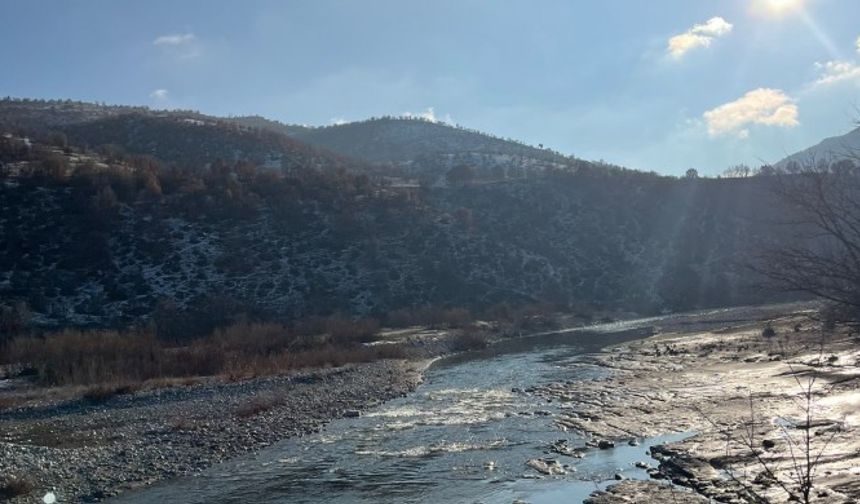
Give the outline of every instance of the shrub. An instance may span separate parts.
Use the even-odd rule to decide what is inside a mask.
[[[854,326],[860,325],[860,308],[833,303],[829,303],[819,310],[819,316],[823,328],[828,331],[833,331],[840,324],[846,324]]]
[[[392,312],[387,315],[386,322],[390,327],[406,327],[420,325],[425,325],[433,327],[440,327],[457,328],[467,326],[473,322],[474,318],[472,314],[469,310],[460,308],[444,308],[437,306],[429,306],[424,306],[405,309],[400,309]]]
[[[336,315],[328,318],[326,325],[326,331],[334,343],[344,344],[357,342],[362,343],[372,341],[379,330],[379,322],[373,319],[352,319]]]
[[[241,322],[217,330],[207,337],[199,338],[182,346],[171,346],[155,337],[151,331],[135,330],[124,332],[103,330],[81,331],[69,330],[40,337],[20,336],[7,343],[0,353],[5,361],[33,366],[42,385],[91,385],[84,395],[86,399],[98,402],[117,395],[134,392],[144,384],[156,388],[159,383],[173,385],[193,377],[223,375],[239,378],[282,373],[294,369],[317,367],[340,366],[349,363],[404,357],[406,351],[399,345],[362,345],[357,341],[375,333],[376,321],[357,323],[346,323],[335,332],[336,338],[303,336],[282,324]]]
[[[235,410],[235,415],[240,418],[247,418],[252,417],[264,412],[272,409],[283,403],[283,400],[279,397],[273,394],[268,394],[255,397],[240,405]]]
[[[776,332],[772,325],[768,324],[767,324],[762,331],[762,337],[767,338],[772,338],[776,336]]]
[[[476,330],[466,330],[457,335],[452,339],[450,344],[451,350],[456,352],[465,351],[478,350],[483,349],[489,346],[489,342],[485,334]]]
[[[30,480],[24,477],[14,476],[7,476],[0,479],[0,500],[4,500],[29,494],[34,490],[35,486]]]
[[[120,385],[108,384],[101,384],[90,387],[83,393],[83,398],[92,402],[103,402],[115,396],[130,394],[135,392],[140,389],[140,384],[124,384]]]
[[[137,332],[124,334],[114,331],[93,331],[87,332],[69,330],[42,337],[17,337],[5,347],[6,358],[14,362],[27,363],[35,368],[42,383],[51,385],[70,384],[115,383],[143,380],[157,375],[159,346],[152,334]]]
[[[18,302],[11,305],[0,305],[0,345],[6,339],[10,339],[14,335],[24,331],[31,317],[31,313],[26,303],[22,302]]]

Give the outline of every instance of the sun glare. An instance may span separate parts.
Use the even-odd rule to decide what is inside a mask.
[[[803,0],[754,0],[754,10],[762,14],[775,15],[782,15],[797,11],[802,7]]]

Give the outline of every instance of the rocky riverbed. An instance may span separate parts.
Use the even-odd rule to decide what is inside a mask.
[[[60,401],[0,413],[0,475],[21,480],[32,486],[30,493],[11,502],[33,502],[35,498],[53,492],[60,502],[96,501],[119,492],[171,477],[193,474],[221,461],[260,449],[282,439],[317,431],[331,419],[354,415],[383,401],[406,394],[420,382],[421,362],[382,361],[333,369],[229,383],[213,380],[190,386],[160,389],[112,397],[100,402],[83,399]]]
[[[751,492],[781,503],[789,497],[774,478],[788,481],[793,466],[788,439],[801,439],[808,430],[812,449],[821,453],[812,494],[815,503],[855,503],[860,493],[860,447],[856,438],[860,420],[860,345],[846,331],[823,332],[801,307],[792,305],[717,310],[594,327],[590,337],[599,339],[591,352],[614,341],[629,341],[618,332],[632,327],[650,337],[569,359],[527,351],[484,368],[482,359],[448,372],[444,381],[425,385],[426,415],[464,414],[464,405],[488,405],[516,440],[525,425],[520,415],[545,419],[544,425],[528,424],[546,434],[537,453],[528,445],[490,453],[478,459],[481,475],[512,467],[512,490],[517,498],[547,502],[546,485],[525,488],[517,481],[524,468],[564,493],[575,487],[578,471],[560,461],[582,466],[581,456],[601,481],[623,480],[586,500],[592,504],[623,502],[751,502]],[[412,396],[361,415],[383,401],[406,394],[420,382],[425,361],[389,361],[234,382],[211,378],[198,383],[113,396],[101,401],[51,398],[0,413],[0,476],[19,475],[34,485],[24,503],[54,491],[60,502],[94,501],[164,479],[196,474],[222,461],[255,452],[284,439],[315,432],[332,419],[360,415],[364,417],[337,423],[319,436],[345,422],[351,427],[339,431],[348,461],[333,457],[341,465],[360,464],[361,470],[403,482],[388,453],[412,454],[418,446],[432,451],[450,445],[453,451],[476,444],[472,430],[448,426],[440,439],[431,425],[449,425],[451,418],[440,418],[424,430],[380,430],[380,416],[390,406],[393,426],[428,425]],[[814,376],[812,421],[807,430],[798,409],[799,386]],[[269,499],[282,494],[283,469],[268,475],[269,466],[262,464],[256,483],[272,480],[258,491]],[[613,472],[622,466],[598,467],[602,459],[635,449],[637,474]],[[449,352],[442,336],[433,333],[419,341],[429,357]],[[544,379],[514,380],[500,388],[499,380],[538,367],[546,372]],[[454,478],[441,483],[439,492],[461,497],[469,483]],[[452,465],[433,455],[425,460],[432,474],[449,476]],[[343,478],[333,475],[342,503],[361,493],[362,478],[345,498]],[[586,434],[573,444],[557,440],[555,429]],[[167,487],[162,495],[197,495],[192,489]],[[491,349],[528,343],[529,337],[496,343]],[[560,338],[578,342],[579,336],[561,331],[540,338]],[[188,485],[214,477],[206,471],[203,478],[178,478]],[[505,404],[497,404],[483,390],[506,396]],[[763,474],[760,459],[771,465],[774,474]],[[663,434],[684,433],[673,438],[684,440],[669,444]],[[581,501],[594,487],[582,488],[575,501]],[[498,443],[499,426],[494,424],[490,441]],[[366,436],[384,438],[368,449]],[[654,481],[630,481],[627,477],[647,477],[646,470]],[[480,368],[487,381],[469,379]],[[749,447],[741,442],[750,431],[754,435]],[[224,485],[231,495],[247,490]],[[458,466],[469,467],[469,451]],[[358,423],[364,434],[350,437]],[[517,364],[537,358],[540,365]],[[316,470],[320,467],[311,456],[307,461]],[[332,455],[323,448],[320,461]],[[464,437],[452,445],[452,435]],[[300,467],[294,476],[303,481]]]
[[[660,466],[650,471],[653,482],[622,482],[604,492],[596,492],[588,502],[595,504],[623,502],[787,502],[803,493],[795,481],[798,467],[803,474],[808,451],[814,468],[809,502],[840,503],[860,502],[860,343],[845,330],[825,331],[806,313],[793,313],[770,322],[730,323],[718,330],[673,332],[661,331],[653,337],[610,348],[594,357],[594,363],[612,371],[607,377],[573,384],[553,383],[527,391],[563,405],[563,412],[555,418],[559,429],[581,431],[596,439],[621,441],[671,432],[695,432],[683,441],[651,449]],[[810,390],[810,422],[806,422],[806,390]],[[675,482],[675,489],[655,480]]]

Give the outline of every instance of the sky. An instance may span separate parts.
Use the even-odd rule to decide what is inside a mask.
[[[447,0],[306,0],[302,1],[150,0],[0,0],[0,43],[6,55],[0,78],[0,96],[69,99],[197,110],[214,115],[257,114],[288,123],[322,125],[386,115],[418,115],[553,148],[565,154],[677,175],[692,167],[704,174],[716,174],[737,163],[759,166],[854,128],[860,108],[860,0]]]

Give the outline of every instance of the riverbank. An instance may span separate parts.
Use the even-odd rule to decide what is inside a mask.
[[[403,354],[405,358],[359,362],[332,368],[319,368],[246,378],[223,375],[201,377],[157,379],[127,387],[123,385],[41,387],[19,367],[8,369],[0,377],[0,501],[31,502],[51,492],[62,502],[93,502],[166,479],[197,474],[213,465],[259,451],[279,441],[318,432],[333,419],[358,416],[361,412],[416,389],[427,367],[441,356],[487,346],[491,341],[514,336],[496,324],[480,322],[467,329],[433,329],[419,326],[382,332],[364,348],[382,355]],[[565,317],[538,325],[559,324]],[[388,346],[402,351],[386,352]]]
[[[31,487],[30,491],[12,502],[32,502],[48,492],[55,493],[60,502],[94,501],[164,479],[193,474],[219,462],[259,450],[282,439],[317,432],[331,419],[352,415],[413,390],[420,383],[425,361],[382,361],[337,368],[229,383],[212,380],[194,385],[154,390],[112,397],[101,402],[79,399],[0,413],[0,475],[18,478]]]
[[[414,389],[430,361],[468,343],[444,331],[416,330],[384,333],[378,344],[408,344],[417,351],[414,361],[386,361],[233,382],[217,377],[173,388],[140,391],[96,401],[80,399],[55,401],[0,413],[0,475],[20,474],[35,483],[28,501],[54,490],[61,502],[92,501],[161,480],[199,473],[209,466],[258,451],[281,440],[317,431],[332,419],[352,416]],[[729,487],[711,480],[715,467],[692,444],[689,453],[679,451],[692,442],[705,443],[716,456],[725,455],[725,436],[707,438],[708,421],[729,425],[749,409],[726,399],[731,396],[746,397],[740,388],[756,367],[791,363],[797,370],[813,347],[815,328],[799,312],[805,305],[771,306],[722,309],[589,326],[588,331],[596,344],[589,352],[614,342],[637,340],[571,361],[571,365],[597,370],[592,379],[557,382],[558,374],[543,380],[508,384],[502,393],[512,395],[527,394],[525,411],[497,411],[501,418],[520,413],[540,414],[561,429],[585,432],[593,441],[615,440],[617,446],[632,439],[678,431],[699,433],[690,440],[654,450],[662,459],[661,468],[652,470],[653,477],[667,478],[697,490],[697,494],[643,482],[625,482],[594,498],[594,503],[651,502],[654,495],[671,495],[671,502],[705,502],[703,493],[731,500]],[[500,338],[487,352],[510,351],[531,353],[537,342],[567,345],[578,340],[575,329],[534,334],[530,337]],[[840,374],[838,386],[850,383],[857,356],[849,352],[814,368]],[[849,341],[839,333],[827,342],[827,351],[840,352]],[[776,317],[774,337],[763,340],[760,329]],[[495,371],[487,375],[491,381],[471,386],[476,390],[498,387]],[[535,399],[552,400],[551,411],[534,407]],[[554,439],[553,424],[547,423],[549,439]],[[411,440],[403,446],[411,450],[416,441]],[[520,468],[526,457],[510,466]],[[348,420],[351,426],[366,419]],[[704,394],[714,395],[700,402]]]
[[[670,480],[695,492],[672,492],[671,502],[755,502],[753,493],[772,502],[788,502],[789,495],[779,482],[798,494],[794,480],[796,463],[803,467],[809,451],[813,467],[812,502],[831,503],[855,502],[860,493],[860,345],[845,329],[824,333],[808,312],[794,312],[771,320],[730,322],[715,330],[659,330],[655,336],[609,348],[592,358],[591,363],[612,372],[603,378],[570,384],[560,381],[525,392],[562,404],[562,412],[554,419],[559,429],[579,431],[594,439],[621,442],[672,432],[697,433],[683,441],[651,450],[660,467],[649,471],[654,480]],[[656,482],[622,482],[607,492],[596,492],[588,502],[606,504],[617,502],[656,502],[654,496],[668,491],[664,483]],[[810,422],[806,421],[804,392],[812,378]]]

